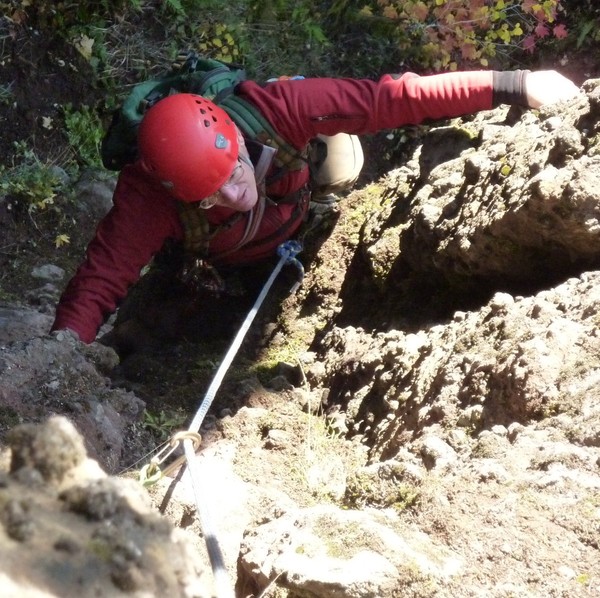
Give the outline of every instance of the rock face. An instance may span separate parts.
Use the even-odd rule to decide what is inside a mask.
[[[51,337],[37,332],[37,319],[33,317],[26,318],[24,309],[5,310],[5,314],[13,313],[22,326],[20,334],[27,340],[20,340],[0,346],[0,430],[4,431],[20,421],[42,421],[50,414],[64,414],[74,421],[86,440],[87,448],[93,458],[99,459],[105,469],[113,473],[119,470],[125,445],[125,435],[127,427],[139,420],[144,404],[138,397],[121,389],[111,388],[108,373],[118,362],[118,357],[112,350],[96,343],[87,347],[63,332]],[[0,326],[0,339],[10,338],[17,332],[13,325]]]
[[[319,325],[322,329],[305,357],[307,382],[315,389],[326,387],[322,402],[348,436],[368,447],[368,464],[348,476],[345,498],[349,505],[391,507],[400,511],[400,535],[404,538],[413,522],[437,545],[451,549],[461,565],[447,580],[429,576],[420,568],[415,578],[428,581],[420,587],[397,574],[395,596],[549,595],[592,596],[600,590],[600,512],[597,507],[600,485],[599,305],[600,171],[597,152],[600,82],[588,81],[579,100],[519,116],[504,108],[431,131],[403,165],[378,185],[350,197],[333,234],[322,247],[300,298],[289,301],[297,316],[287,334]],[[257,564],[258,539],[249,536],[244,558],[258,579],[285,552],[273,550]],[[344,276],[329,275],[333,258],[348,266]],[[355,224],[358,213],[368,217],[362,229]],[[334,596],[336,592],[322,587],[315,595]],[[284,583],[295,589],[299,575]]]
[[[215,527],[239,596],[318,597],[559,597],[590,598],[600,595],[600,200],[600,81],[587,81],[580,99],[538,111],[495,110],[433,128],[406,150],[406,161],[381,181],[351,194],[337,209],[337,226],[321,244],[299,292],[285,301],[276,323],[269,322],[271,348],[293,349],[299,367],[282,368],[267,390],[254,379],[237,384],[245,406],[234,405],[233,397],[203,431],[202,467],[206,499],[216,503]],[[52,420],[53,432],[41,434],[61,450],[50,459],[39,456],[37,434],[27,426],[12,433],[13,465],[0,491],[17,487],[24,503],[12,497],[1,501],[3,530],[10,549],[2,563],[21,562],[23,574],[41,587],[59,588],[39,577],[46,571],[25,552],[53,522],[86,514],[90,541],[101,546],[99,567],[113,590],[185,595],[184,577],[165,577],[177,590],[166,589],[157,578],[140,576],[154,561],[142,548],[141,515],[130,521],[118,481],[100,476],[82,487],[65,481],[83,462],[80,441],[69,434],[58,444],[52,438],[66,425]],[[112,467],[127,446],[123,436],[139,415],[139,398],[111,386],[108,377],[115,355],[101,346],[85,347],[69,338],[16,339],[14,327],[0,355],[0,397],[9,415],[35,421],[51,411],[66,413],[85,434],[86,443]],[[164,479],[154,503],[164,504],[162,491],[174,499],[167,511],[178,526],[199,529],[185,474],[174,491]],[[67,573],[81,540],[59,536],[42,556]],[[154,363],[139,355],[122,372],[138,373],[135,386],[148,396]],[[190,346],[160,359],[192,372],[201,363]],[[166,534],[165,524],[149,516],[155,533]],[[189,375],[194,401],[198,394],[197,381]],[[32,525],[29,513],[41,513]],[[87,560],[77,566],[88,572]]]
[[[343,511],[331,505],[322,505],[312,508],[290,512],[248,534],[242,545],[241,560],[244,573],[257,581],[259,587],[264,587],[269,580],[284,576],[293,596],[295,592],[317,596],[358,598],[392,596],[401,588],[411,587],[420,592],[440,580],[448,579],[461,568],[460,559],[444,548],[434,545],[426,535],[416,530],[404,529],[401,535],[393,530],[398,520],[392,515],[374,511]]]
[[[368,436],[373,460],[391,458],[407,443],[423,437],[432,428],[462,430],[471,435],[499,426],[507,429],[513,426],[535,424],[541,421],[565,421],[563,415],[568,414],[569,428],[563,431],[579,444],[592,448],[600,445],[595,430],[600,424],[600,392],[597,387],[600,371],[600,322],[597,317],[600,306],[600,272],[590,272],[527,299],[499,292],[477,312],[456,312],[451,322],[410,333],[396,331],[371,335],[351,327],[333,330],[323,342],[326,377],[333,386],[341,385],[340,378],[368,381],[361,388],[347,388],[340,397],[351,414],[351,430]],[[580,432],[587,427],[589,436]]]
[[[371,468],[362,473],[363,504],[388,504],[410,497],[410,511],[420,527],[456,550],[464,565],[458,577],[471,588],[484,588],[488,595],[501,596],[506,587],[520,595],[544,596],[555,590],[569,596],[592,596],[599,582],[594,572],[600,564],[600,513],[594,505],[600,493],[600,379],[598,311],[600,272],[591,272],[527,299],[499,293],[477,312],[456,313],[452,321],[413,333],[393,332],[374,334],[350,327],[332,330],[323,341],[324,351],[319,369],[336,389],[345,384],[343,393],[332,400],[344,403],[348,426],[370,449]],[[473,580],[485,559],[493,561],[494,582]],[[437,586],[436,596],[467,596],[451,581]],[[381,484],[382,466],[393,469],[395,483]],[[594,578],[591,588],[576,580]]]
[[[42,426],[27,424],[13,429],[7,438],[12,454],[10,472],[2,472],[0,480],[0,584],[2,595],[11,598],[75,596],[205,596],[199,571],[194,566],[194,554],[182,535],[152,509],[139,484],[126,480],[107,477],[95,461],[88,459],[82,438],[64,417],[52,417]]]
[[[515,122],[511,122],[512,112],[507,109],[479,114],[470,121],[438,130],[415,152],[408,163],[391,176],[391,183],[400,192],[372,224],[370,235],[375,241],[368,250],[374,263],[383,263],[378,250],[382,244],[380,230],[387,230],[393,223],[390,213],[409,198],[410,205],[396,226],[400,237],[401,253],[394,258],[393,269],[401,262],[422,273],[438,272],[452,281],[454,277],[484,279],[495,286],[509,283],[531,285],[532,281],[555,281],[579,267],[597,264],[600,229],[599,153],[597,147],[600,88],[597,81],[590,81],[584,87],[586,93],[569,104],[549,105],[540,112],[528,111]],[[448,158],[449,147],[454,149],[453,157]]]

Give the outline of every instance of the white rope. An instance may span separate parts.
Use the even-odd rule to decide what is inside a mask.
[[[247,332],[283,265],[287,263],[293,263],[298,266],[303,277],[303,269],[301,263],[294,257],[301,249],[300,243],[293,241],[289,241],[279,246],[278,253],[281,257],[245,319],[217,371],[188,429],[188,433],[198,433],[202,423],[230,366],[238,351]],[[201,482],[199,473],[193,465],[195,457],[195,450],[192,438],[184,438],[183,445],[198,514],[214,576],[218,598],[234,598],[234,594],[217,537],[206,502],[201,500]]]
[[[202,401],[201,405],[187,430],[191,431],[198,432],[202,423],[229,368],[239,349],[243,340],[267,294],[280,271],[285,263],[292,261],[297,264],[299,263],[294,256],[299,250],[299,245],[292,245],[288,247],[284,246],[280,259],[266,282],[233,341],[217,371]]]
[[[201,492],[201,482],[199,473],[196,467],[191,466],[195,460],[195,451],[192,439],[187,439],[183,441],[183,445],[195,501],[198,517],[203,534],[215,582],[216,594],[218,598],[235,598],[235,594],[227,570],[219,543],[217,537],[216,531],[213,527],[209,508],[206,500],[200,500]]]

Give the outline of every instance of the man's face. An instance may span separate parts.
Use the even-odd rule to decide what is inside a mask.
[[[225,183],[221,186],[219,190],[212,195],[200,201],[200,207],[207,209],[216,205],[230,208],[237,211],[248,211],[253,208],[258,199],[258,192],[253,167],[241,135],[238,138],[239,142],[239,155],[231,175]]]

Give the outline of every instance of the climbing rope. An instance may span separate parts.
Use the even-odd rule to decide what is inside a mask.
[[[178,432],[160,452],[140,472],[140,479],[144,485],[150,485],[177,468],[185,461],[191,466],[201,439],[199,432],[201,425],[213,402],[217,392],[247,333],[257,313],[275,280],[285,264],[295,265],[299,272],[298,280],[293,286],[290,292],[295,292],[304,279],[304,268],[296,256],[302,249],[302,243],[291,239],[277,247],[277,254],[280,258],[241,326],[218,369],[187,431]],[[204,536],[216,586],[218,598],[233,598],[234,594],[227,573],[217,536],[212,526],[210,513],[206,503],[201,500],[201,481],[197,469],[190,466],[188,469],[202,531]],[[162,471],[159,466],[176,450],[181,442],[185,453]]]
[[[292,287],[293,291],[297,289],[304,276],[303,266],[295,256],[301,251],[302,247],[300,243],[294,240],[283,243],[278,247],[277,252],[280,258],[269,278],[266,282],[233,341],[217,371],[207,391],[197,412],[188,429],[192,431],[198,431],[210,407],[230,365],[235,357],[248,330],[277,276],[285,264],[292,264],[299,268],[301,280]]]

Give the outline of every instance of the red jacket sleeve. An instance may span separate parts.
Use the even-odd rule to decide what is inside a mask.
[[[159,189],[148,184],[134,165],[123,169],[113,199],[113,207],[100,223],[94,237],[88,246],[86,258],[68,284],[57,307],[53,330],[69,328],[77,333],[82,341],[89,343],[93,341],[106,316],[112,313],[127,292],[131,284],[138,280],[141,270],[169,237],[180,239],[183,235],[175,203]]]
[[[297,147],[302,149],[310,139],[318,134],[332,135],[337,133],[366,134],[410,124],[418,124],[428,120],[436,120],[464,115],[492,108],[493,96],[493,71],[471,71],[422,76],[410,73],[399,76],[385,75],[377,81],[367,80],[320,78],[278,81],[261,86],[253,82],[245,82],[240,85],[239,93],[254,103],[284,138]]]

